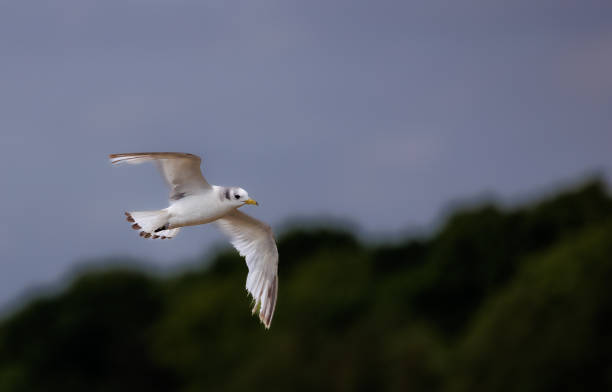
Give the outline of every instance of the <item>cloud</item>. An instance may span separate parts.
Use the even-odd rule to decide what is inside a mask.
[[[560,66],[559,78],[562,83],[572,88],[574,93],[588,96],[594,99],[612,98],[612,27],[610,30],[602,32],[575,43],[569,47],[567,53],[559,60]]]

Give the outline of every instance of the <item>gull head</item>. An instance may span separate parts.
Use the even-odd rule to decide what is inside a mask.
[[[249,197],[248,192],[242,188],[236,187],[226,188],[224,195],[227,200],[233,204],[239,207],[246,204],[259,205],[256,201]]]

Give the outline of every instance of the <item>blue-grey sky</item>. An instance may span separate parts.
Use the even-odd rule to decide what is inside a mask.
[[[165,207],[167,192],[152,166],[111,167],[106,158],[109,153],[148,151],[184,151],[202,155],[205,176],[213,184],[242,186],[262,204],[246,211],[276,227],[292,217],[328,214],[353,221],[366,231],[388,233],[432,224],[449,201],[490,192],[511,199],[596,170],[610,178],[612,159],[612,5],[609,0],[499,0],[345,1],[57,0],[52,2],[7,0],[0,3],[0,127],[2,134],[0,172],[2,176],[0,242],[0,306],[34,284],[55,282],[78,262],[95,256],[130,255],[166,267],[201,254],[223,238],[214,227],[188,228],[172,241],[143,240],[125,223],[122,211]]]

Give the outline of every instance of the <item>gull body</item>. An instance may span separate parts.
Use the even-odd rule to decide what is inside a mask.
[[[259,311],[259,318],[266,328],[269,328],[275,309],[278,289],[278,252],[271,228],[266,224],[241,212],[238,208],[248,205],[258,205],[243,188],[210,185],[200,171],[201,158],[192,154],[169,152],[143,153],[111,154],[109,158],[113,164],[127,163],[136,164],[151,162],[155,163],[170,189],[169,206],[163,209],[151,211],[135,211],[125,212],[128,221],[132,223],[132,228],[139,231],[141,237],[155,239],[167,239],[175,237],[182,227],[198,225],[214,222],[229,237],[232,244],[245,259],[249,270],[245,287],[255,301],[253,313]]]
[[[221,218],[231,211],[238,207],[234,204],[228,203],[224,196],[226,188],[220,186],[212,185],[212,191],[184,197],[170,204],[166,209],[169,215],[169,228],[175,228],[205,224],[213,222]]]

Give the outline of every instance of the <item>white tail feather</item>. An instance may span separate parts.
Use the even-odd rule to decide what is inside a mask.
[[[180,229],[181,228],[167,228],[168,220],[169,216],[167,210],[148,211],[141,211],[125,212],[128,222],[133,222],[132,228],[140,231],[140,236],[147,238],[151,238],[155,239],[159,238],[164,239],[171,238],[177,235]]]

